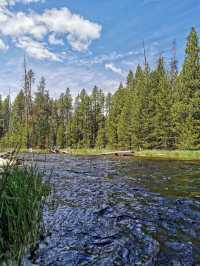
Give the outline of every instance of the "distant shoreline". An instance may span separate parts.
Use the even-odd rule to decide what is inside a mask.
[[[200,150],[144,150],[138,151],[124,150],[100,149],[87,149],[81,148],[83,149],[60,149],[58,153],[59,154],[67,155],[80,156],[109,156],[133,158],[146,159],[156,159],[177,160],[200,160]],[[32,149],[32,152],[36,154],[51,154],[54,152],[51,152],[47,149]],[[30,152],[30,150],[26,149],[21,149],[22,154],[23,153]]]

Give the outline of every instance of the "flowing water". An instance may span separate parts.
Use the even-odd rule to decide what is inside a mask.
[[[44,209],[44,221],[47,234],[44,239],[40,241],[39,245],[34,254],[32,259],[35,264],[45,266],[88,265],[103,266],[122,265],[126,266],[139,265],[151,266],[156,265],[172,265],[176,266],[183,265],[200,265],[200,163],[196,162],[145,160],[135,159],[122,160],[106,157],[78,157],[55,155],[41,156],[36,156],[39,167],[49,170],[53,169],[53,173],[51,178],[52,192]]]

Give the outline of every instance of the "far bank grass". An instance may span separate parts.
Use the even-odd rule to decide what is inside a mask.
[[[136,151],[135,154],[136,157],[151,158],[157,159],[155,158],[162,159],[181,160],[200,160],[200,150],[194,150],[196,151],[188,150],[171,150],[173,151],[165,150],[144,150],[140,151]]]
[[[135,151],[133,157],[143,158],[150,159],[162,159],[181,160],[200,160],[200,150],[194,150],[196,151],[188,150],[143,150],[139,151]],[[106,149],[71,149],[67,150],[69,154],[73,155],[86,156],[93,156],[104,155],[108,154],[113,155],[118,152],[118,150]]]

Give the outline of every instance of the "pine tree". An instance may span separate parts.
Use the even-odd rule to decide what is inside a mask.
[[[15,140],[16,145],[21,145],[19,146],[25,147],[27,143],[26,126],[25,107],[25,98],[23,90],[22,89],[16,97],[14,102],[12,106],[11,121],[11,134]]]
[[[106,95],[105,102],[105,112],[106,118],[109,114],[111,109],[112,101],[112,95],[113,94],[109,93]]]
[[[10,96],[8,96],[3,100],[1,108],[3,123],[3,131],[5,135],[8,132],[10,123],[10,117],[11,113],[10,106]]]
[[[57,138],[56,142],[59,147],[64,148],[66,145],[67,140],[65,139],[67,138],[66,133],[67,126],[70,121],[71,116],[72,112],[72,99],[69,88],[67,88],[65,92],[61,94],[57,102],[56,101],[57,108],[56,113],[57,111],[57,130],[56,128],[57,134],[56,132],[57,137],[55,138]]]
[[[113,96],[112,98],[112,102],[109,115],[107,119],[108,140],[108,144],[110,147],[117,148],[118,146],[118,125],[121,113],[123,109],[126,95],[126,91],[122,84],[120,84],[119,88]]]
[[[155,95],[155,114],[153,118],[154,128],[153,132],[155,145],[153,146],[156,148],[165,148],[163,149],[172,148],[173,146],[173,126],[171,116],[171,110],[173,102],[173,92],[169,77],[165,68],[164,62],[164,58],[160,57],[158,61],[158,65],[155,73],[157,77],[157,85],[158,89]]]
[[[137,149],[139,149],[142,145],[142,135],[141,137],[142,132],[141,128],[142,124],[140,123],[142,123],[141,119],[142,119],[141,115],[142,105],[142,97],[141,92],[143,91],[142,89],[143,87],[144,75],[143,71],[140,65],[138,65],[136,69],[135,78],[135,87],[133,93],[132,103],[130,113],[131,111],[130,125],[131,123],[131,138],[132,146]]]
[[[2,97],[0,94],[0,140],[3,136],[4,130],[4,121],[2,109]]]
[[[127,77],[127,88],[131,90],[132,88],[133,90],[134,84],[134,75],[132,71],[130,70]]]
[[[34,121],[34,131],[36,135],[36,142],[35,144],[40,148],[46,148],[49,146],[49,142],[50,128],[49,119],[51,114],[50,101],[48,90],[46,90],[46,83],[44,78],[42,77],[39,83],[37,91],[35,95],[35,100],[34,105],[35,111],[34,116],[35,114]]]
[[[135,79],[135,88],[133,94],[133,101],[131,113],[132,137],[132,146],[137,149],[146,148],[148,147],[148,140],[150,132],[150,125],[151,105],[150,107],[151,101],[151,92],[150,75],[150,71],[147,67],[143,71],[140,65],[138,65],[136,70]]]
[[[66,143],[66,139],[65,132],[66,131],[64,125],[64,123],[59,123],[59,125],[57,131],[56,139],[56,143],[59,148],[64,148]]]
[[[101,128],[103,128],[104,120],[104,102],[105,100],[104,93],[99,89],[95,86],[90,97],[91,101],[91,105],[92,111],[91,109],[92,127],[92,132],[91,146],[94,147],[95,147],[97,136],[100,129]]]
[[[57,133],[58,129],[59,119],[57,108],[57,100],[50,99],[49,104],[51,112],[50,116],[49,117],[50,128],[49,137],[49,146],[52,147],[52,148],[57,146]]]
[[[118,140],[118,147],[121,148],[125,149],[128,148],[128,149],[132,148],[132,125],[130,121],[131,121],[132,115],[132,110],[134,91],[134,85],[135,81],[134,79],[133,72],[131,71],[129,71],[127,79],[127,86],[125,90],[124,99],[124,104],[120,115],[119,118],[117,130]]]
[[[125,103],[119,118],[118,126],[117,130],[118,140],[118,147],[121,148],[125,149],[128,148],[128,149],[132,148],[132,129],[130,121],[131,119],[131,109],[132,99],[131,94],[129,90],[127,90],[127,95]]]
[[[107,143],[106,129],[104,125],[103,127],[102,127],[98,130],[98,134],[96,140],[96,147],[100,149],[102,149],[106,147]]]
[[[82,148],[83,147],[88,148],[92,146],[92,109],[91,100],[84,89],[83,89],[80,94],[76,97],[75,104],[74,109],[75,107],[74,113],[68,126],[67,131],[67,139],[71,138],[70,142],[72,147],[78,148]],[[68,142],[69,144],[69,139]]]
[[[173,117],[176,128],[176,143],[177,147],[186,149],[194,148],[198,148],[200,145],[200,81],[200,73],[199,48],[199,44],[198,35],[194,27],[192,29],[188,37],[185,53],[185,59],[183,65],[182,70],[178,78],[176,92],[175,94],[176,100],[173,107]]]

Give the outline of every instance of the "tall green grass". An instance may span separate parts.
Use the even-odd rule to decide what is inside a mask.
[[[17,167],[6,167],[0,175],[0,266],[3,261],[15,261],[19,264],[26,251],[34,247],[41,233],[42,227],[42,210],[44,199],[48,194],[49,188],[47,184],[43,183],[42,176],[35,167],[27,167],[23,168]]]

